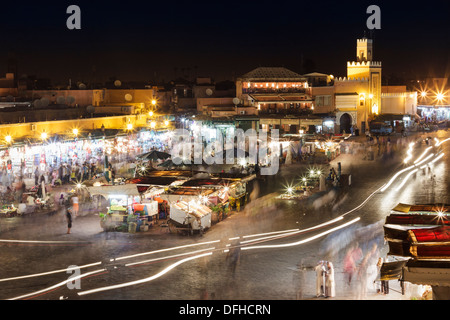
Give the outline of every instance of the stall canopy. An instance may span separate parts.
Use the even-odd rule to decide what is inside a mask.
[[[448,204],[444,204],[440,205],[436,204],[420,204],[412,205],[400,203],[399,204],[391,210],[403,213],[422,212],[435,213],[440,211],[445,212],[450,212],[450,205]]]
[[[380,272],[380,279],[378,280],[389,280],[400,279],[400,278],[402,274],[402,269],[405,265],[407,262],[407,260],[399,260],[401,261],[384,262],[381,267]]]
[[[151,160],[149,161],[164,160],[169,158],[172,156],[168,153],[167,153],[155,150],[153,150],[151,151],[137,156],[136,158],[142,160]]]
[[[124,195],[129,196],[137,196],[141,195],[139,194],[137,186],[133,184],[124,184],[126,185],[104,186],[99,186],[89,187],[87,188],[91,196],[96,195],[101,195],[107,198],[110,196]]]

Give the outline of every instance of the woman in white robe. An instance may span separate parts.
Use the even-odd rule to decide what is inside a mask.
[[[326,297],[335,297],[335,283],[334,268],[332,263],[331,262],[327,262],[326,282]]]

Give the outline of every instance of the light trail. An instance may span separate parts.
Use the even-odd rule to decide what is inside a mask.
[[[83,291],[76,293],[80,296],[82,296],[94,293],[122,288],[136,285],[151,281],[156,279],[162,276],[170,271],[179,265],[192,260],[212,255],[212,252],[206,253],[183,259],[169,266],[153,276],[138,280],[124,283],[110,286],[102,287],[94,289]]]
[[[216,243],[222,241],[220,240],[214,240],[212,241],[204,242],[186,245],[168,248],[153,251],[136,254],[112,259],[109,260],[111,261],[115,261],[132,258],[153,254],[157,253],[170,251],[185,248],[207,244],[211,244]]]
[[[427,164],[420,167],[420,169],[424,169],[425,168],[429,165],[432,164],[440,159],[444,156],[444,153],[439,154],[441,155],[436,156],[436,158],[431,161],[429,161],[431,162]]]
[[[62,286],[66,284],[90,275],[96,274],[100,272],[106,271],[106,269],[100,269],[93,271],[80,275],[71,277],[68,279],[49,287],[38,291],[33,292],[13,298],[7,300],[16,300],[23,299],[28,297],[37,295],[43,293],[44,293]]]
[[[93,266],[100,265],[101,263],[102,262],[97,262],[95,263],[89,264],[81,266],[70,268],[61,269],[47,272],[40,273],[14,277],[0,279],[0,282],[10,281],[15,280],[19,280],[29,278],[38,277],[53,274],[70,271],[72,270],[86,268]]]
[[[243,236],[242,238],[247,238],[261,236],[269,235],[274,234],[290,232],[294,232],[299,230],[298,228],[296,229],[292,229],[288,230],[278,231],[263,233],[248,235]]]
[[[407,175],[402,182],[397,188],[396,191],[399,191],[405,184],[410,177],[411,176],[419,170],[417,167],[416,169],[415,169],[407,174]]]
[[[241,250],[262,249],[277,248],[290,247],[295,246],[309,242],[328,234],[338,230],[346,227],[360,220],[360,216],[342,225],[333,228],[306,239],[295,242],[288,243],[284,244],[274,245],[266,245],[242,247]]]
[[[412,149],[415,143],[413,142],[412,141],[409,145],[409,147],[407,151],[407,156],[404,160],[404,162],[405,164],[409,162],[409,161],[412,157]]]
[[[143,264],[151,262],[163,260],[170,259],[182,256],[190,255],[195,254],[200,252],[209,251],[213,251],[216,249],[214,248],[205,248],[207,249],[202,249],[200,250],[177,254],[169,256],[162,257],[151,259],[146,260],[132,263],[125,264],[125,266],[131,266]]]
[[[420,161],[425,155],[432,147],[433,146],[430,146],[422,153],[416,161],[414,161],[414,165],[411,166],[407,168],[403,169],[398,172],[390,179],[388,183],[383,186],[379,191],[384,192],[396,179],[399,175],[424,163],[428,160],[434,155],[433,153],[428,156],[424,159]],[[404,162],[407,163],[412,156],[411,155],[410,151],[414,143],[410,143],[409,145],[408,156],[405,160]],[[435,137],[435,141],[437,141],[435,146],[439,146],[443,143],[450,140],[450,138],[448,138],[442,141],[440,141],[436,138]],[[443,154],[442,154],[430,162],[430,164],[433,163],[439,159],[442,158]],[[421,169],[425,166],[422,166]]]
[[[415,164],[421,160],[432,147],[433,146],[429,146],[414,162],[414,164]]]
[[[434,154],[433,153],[431,154],[421,161],[415,164],[401,170],[396,173],[385,185],[381,187],[380,191],[383,192],[396,180],[399,175],[418,166],[423,163],[429,160]]]
[[[51,244],[64,244],[83,243],[92,243],[89,241],[51,241],[31,240],[22,240],[4,239],[0,239],[0,242],[9,243],[32,243]]]
[[[450,138],[446,138],[448,139],[444,139],[444,140],[439,142],[439,140],[436,144],[436,146],[439,146],[443,143],[450,140]]]
[[[343,220],[342,216],[339,217],[321,224],[317,225],[316,226],[301,230],[298,229],[293,231],[282,234],[274,235],[269,236],[250,240],[241,241],[240,243],[242,244],[269,239],[274,239],[272,238],[278,239],[283,237],[306,232],[326,226],[334,223],[338,221]],[[250,236],[245,236],[242,238],[248,237]],[[258,234],[261,235],[265,235],[263,234]],[[272,233],[268,233],[266,234],[270,234]]]

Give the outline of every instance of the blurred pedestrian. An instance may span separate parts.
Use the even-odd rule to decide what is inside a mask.
[[[357,293],[360,300],[366,298],[367,293],[369,284],[373,285],[373,279],[372,281],[373,274],[372,265],[376,268],[376,264],[373,260],[375,256],[377,249],[377,245],[374,243],[371,249],[364,257],[358,269],[359,289]]]
[[[73,213],[76,215],[74,216],[78,216],[79,206],[79,199],[77,195],[76,194],[71,198],[72,203]]]
[[[325,297],[335,297],[335,283],[334,268],[332,263],[328,261],[326,265],[326,273],[325,292]]]
[[[362,254],[362,252],[358,245],[352,247],[348,250],[346,255],[344,259],[344,272],[347,276],[347,281],[348,285],[350,285],[354,274],[357,268],[356,267],[356,262],[361,258]]]
[[[235,247],[230,248],[229,255],[230,263],[232,272],[234,273],[238,264],[240,260],[240,253],[241,249],[239,245],[233,246]]]
[[[71,233],[72,223],[72,208],[68,207],[70,208],[67,208],[66,213],[67,224],[68,228],[67,230],[67,234],[70,234]]]

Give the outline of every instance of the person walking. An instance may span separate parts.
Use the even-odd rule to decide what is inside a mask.
[[[362,254],[361,250],[358,245],[355,246],[349,249],[344,259],[344,272],[347,276],[347,284],[350,286],[355,272],[357,269],[356,265],[357,261],[361,258]]]
[[[327,263],[326,270],[325,297],[335,297],[335,283],[334,268],[332,263],[328,261]]]
[[[240,253],[241,249],[239,245],[237,243],[235,246],[230,248],[228,253],[227,258],[229,265],[230,271],[232,272],[233,278],[235,275],[236,268],[240,260]]]
[[[69,234],[71,233],[72,223],[72,207],[71,209],[70,207],[66,209],[66,217],[68,229],[67,230],[67,234]]]
[[[71,198],[72,203],[73,213],[76,215],[74,216],[78,216],[79,206],[79,199],[77,195],[76,194]]]

